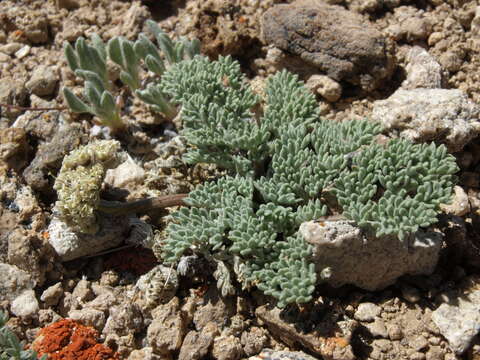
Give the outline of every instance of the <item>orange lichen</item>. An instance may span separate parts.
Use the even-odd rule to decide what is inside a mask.
[[[70,319],[63,319],[48,326],[42,329],[33,343],[32,347],[40,356],[47,354],[49,360],[119,360],[118,355],[111,349],[103,345],[98,343],[98,332],[92,328],[84,326]]]

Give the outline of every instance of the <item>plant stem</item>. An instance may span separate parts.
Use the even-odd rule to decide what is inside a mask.
[[[129,202],[125,202],[101,200],[97,209],[102,212],[113,215],[125,215],[140,212],[146,212],[150,210],[175,206],[188,205],[183,200],[188,194],[176,194],[174,195],[169,195],[158,197],[150,198]]]

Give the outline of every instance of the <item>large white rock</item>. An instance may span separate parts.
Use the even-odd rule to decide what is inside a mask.
[[[408,90],[399,89],[387,99],[374,102],[371,119],[380,123],[391,136],[400,136],[416,142],[422,142],[437,141],[445,144],[450,152],[460,152],[468,142],[480,134],[480,106],[469,100],[467,94],[458,89],[435,89],[417,88]]]
[[[406,274],[416,275],[432,273],[437,263],[442,243],[442,237],[441,233],[419,231],[408,241],[401,241],[393,237],[367,238],[354,222],[346,220],[332,221],[327,220],[322,222],[312,221],[306,222],[301,225],[299,231],[307,242],[313,246],[313,259],[320,279],[335,287],[339,287],[346,284],[351,284],[370,291],[382,289],[394,283],[396,279]]]

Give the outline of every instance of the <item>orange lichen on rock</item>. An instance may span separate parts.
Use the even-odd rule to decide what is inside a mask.
[[[103,345],[98,343],[98,332],[92,328],[84,326],[70,319],[63,319],[48,326],[42,329],[33,343],[32,347],[40,356],[47,354],[49,360],[119,360],[118,355],[111,349]]]

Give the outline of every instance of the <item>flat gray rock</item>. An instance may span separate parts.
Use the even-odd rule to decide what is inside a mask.
[[[468,142],[480,134],[480,106],[469,100],[467,94],[458,89],[437,89],[417,88],[408,90],[399,89],[387,99],[374,102],[371,119],[382,124],[383,128],[392,136],[398,136],[409,139],[415,142],[425,142],[434,141],[445,144],[450,152],[460,152]]]

